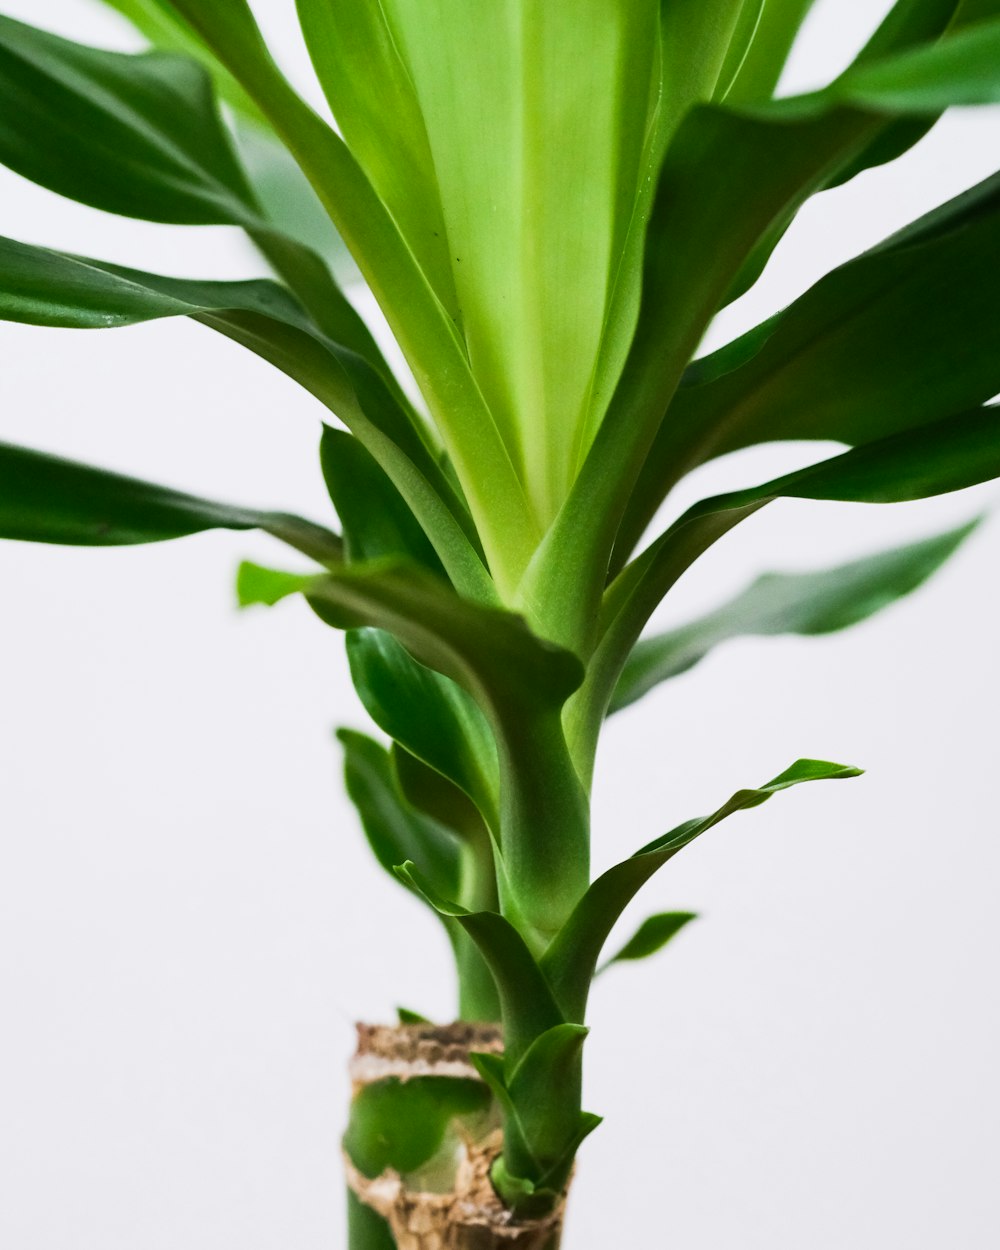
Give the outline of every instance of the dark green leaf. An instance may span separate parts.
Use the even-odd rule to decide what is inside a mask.
[[[0,443],[0,538],[84,546],[113,546],[157,542],[218,528],[237,530],[262,529],[321,562],[340,560],[341,548],[339,537],[309,522],[286,514],[248,509],[184,494],[164,487],[20,447]]]
[[[1000,388],[1000,312],[982,273],[1000,264],[1000,178],[998,174],[939,208],[874,249],[829,274],[783,312],[690,367],[644,465],[618,540],[622,554],[634,545],[672,485],[695,464],[740,447],[775,439],[825,439],[857,444],[919,426],[991,398]]]
[[[622,912],[644,883],[665,863],[699,836],[733,813],[763,804],[777,792],[808,781],[850,778],[860,775],[859,769],[815,760],[799,760],[783,773],[759,788],[738,791],[721,807],[709,816],[689,821],[640,849],[631,857],[606,872],[594,882],[572,916],[543,957],[542,968],[569,1019],[582,1019],[589,988],[602,947]]]
[[[432,1022],[426,1017],[409,1009],[400,1006],[396,1008],[398,1020],[401,1025],[428,1025]]]
[[[459,892],[461,882],[458,844],[440,825],[417,812],[408,804],[399,789],[389,752],[366,735],[342,728],[337,735],[345,752],[345,777],[347,792],[358,811],[366,837],[379,863],[393,877],[396,865],[408,860],[416,862],[434,889],[450,896]]]
[[[453,783],[474,802],[491,828],[497,829],[499,780],[496,747],[487,721],[469,694],[452,680],[416,662],[394,637],[380,629],[349,630],[346,642],[353,683],[369,715],[381,729],[420,760]]]
[[[0,162],[27,178],[58,193],[108,211],[163,222],[182,224],[259,224],[262,215],[240,167],[214,101],[211,82],[205,70],[186,57],[157,52],[134,56],[88,48],[0,15]]]
[[[660,952],[684,927],[697,918],[697,914],[688,912],[657,913],[647,918],[619,951],[605,962],[602,967],[597,970],[598,974],[617,962],[642,960]]]
[[[348,425],[385,469],[423,525],[456,585],[468,594],[490,600],[496,595],[483,564],[467,537],[468,515],[406,411],[400,407],[379,375],[357,355],[319,333],[287,291],[271,282],[201,282],[170,278],[69,256],[0,238],[0,319],[79,328],[108,328],[170,316],[189,315],[251,349],[303,385]]]
[[[609,709],[611,713],[631,704],[660,683],[689,670],[719,644],[740,636],[817,635],[844,629],[870,617],[917,589],[953,554],[978,525],[978,521],[907,546],[886,551],[819,572],[763,574],[737,597],[694,622],[637,642],[620,677]]]
[[[408,802],[446,827],[465,837],[480,837],[485,831],[481,815],[462,790],[438,771],[428,766],[398,743],[394,743],[392,749],[394,764],[401,789]]]
[[[1000,476],[1000,409],[986,407],[854,448],[847,452],[759,486],[706,500],[692,507],[614,581],[605,600],[601,641],[589,663],[587,681],[567,712],[571,736],[580,755],[591,753],[599,727],[623,667],[649,617],[683,572],[725,533],[778,497],[877,503],[905,502],[959,490]]]

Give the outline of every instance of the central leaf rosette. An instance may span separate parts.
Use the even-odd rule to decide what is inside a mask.
[[[378,6],[364,2],[310,7],[305,24],[339,127],[397,223],[462,338],[471,369],[542,529],[558,511],[602,415],[624,356],[638,298],[637,266],[623,266],[629,229],[634,226],[660,81],[659,4],[652,0],[578,0],[572,5],[535,0],[385,0]]]

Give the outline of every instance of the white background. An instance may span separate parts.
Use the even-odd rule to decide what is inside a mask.
[[[452,1013],[447,956],[436,925],[375,867],[340,789],[334,724],[364,725],[337,638],[300,606],[236,615],[231,583],[238,558],[286,559],[266,538],[222,534],[144,549],[81,551],[1,545],[0,758],[0,1244],[7,1250],[324,1250],[344,1244],[338,1155],[353,1018],[388,1019],[397,1001],[442,1019]],[[705,913],[658,961],[619,970],[595,991],[587,1103],[607,1120],[582,1153],[566,1247],[678,1246],[688,1250],[990,1249],[1000,1243],[998,916],[996,571],[1000,526],[988,524],[929,588],[875,620],[833,639],[737,642],[613,722],[600,760],[594,857],[601,868],[673,825],[808,754],[866,766],[863,780],[805,788],[731,821],[675,861],[632,913],[684,907]],[[328,517],[316,458],[317,404],[254,357],[192,323],[165,323],[103,334],[1,327],[0,436],[224,498]],[[997,114],[952,114],[914,154],[812,204],[786,242],[763,285],[729,316],[720,336],[753,324],[841,260],[993,170],[1000,136]],[[676,593],[668,620],[713,604],[764,567],[813,567],[937,530],[997,502],[996,486],[901,508],[777,504],[722,543]],[[1,175],[2,234],[181,274],[220,277],[253,273],[250,253],[227,229],[176,230],[102,216]],[[843,63],[888,5],[885,0],[821,0],[793,63],[789,86],[811,86]],[[85,0],[3,0],[2,11],[108,46],[133,46],[123,25]],[[705,470],[685,499],[801,462],[802,451],[782,447]],[[288,0],[258,5],[291,67],[306,75]]]

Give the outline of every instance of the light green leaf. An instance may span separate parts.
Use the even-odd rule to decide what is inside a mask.
[[[618,918],[640,888],[658,869],[687,845],[733,813],[761,805],[782,790],[809,781],[852,778],[861,774],[857,768],[806,759],[798,761],[783,773],[761,787],[737,791],[729,800],[709,816],[688,821],[642,848],[631,857],[607,871],[595,881],[542,959],[542,968],[569,1020],[582,1020],[590,985],[601,950]]]
[[[688,912],[671,912],[656,914],[647,918],[619,951],[605,962],[597,971],[597,976],[614,964],[620,962],[642,960],[659,952],[687,925],[698,918],[697,914]]]
[[[474,374],[528,487],[534,510],[545,522],[565,495],[574,466],[577,437],[588,412],[590,375],[602,336],[609,298],[638,186],[656,69],[657,0],[580,0],[572,6],[504,0],[483,7],[442,0],[386,0],[381,9],[412,79],[425,122],[441,196],[465,338]]]
[[[113,546],[158,542],[218,528],[237,530],[261,529],[323,563],[340,559],[341,545],[339,537],[310,522],[286,514],[248,509],[184,494],[168,488],[24,448],[0,443],[0,538],[84,546]]]
[[[962,544],[980,523],[976,521],[945,533],[815,573],[764,573],[737,597],[703,617],[675,629],[639,641],[630,654],[609,707],[611,713],[632,704],[657,685],[694,667],[715,647],[738,636],[819,635],[841,630],[864,620],[919,588]]]
[[[275,67],[245,0],[217,0],[210,6],[198,0],[173,0],[173,5],[255,100],[304,170],[351,251],[387,317],[446,444],[486,548],[493,574],[504,592],[512,592],[536,544],[538,532],[509,450],[472,374],[464,342],[391,215],[343,140],[302,101]]]
[[[570,496],[535,557],[521,589],[525,603],[547,602],[545,617],[537,623],[554,638],[581,651],[591,645],[597,601],[603,586],[579,577],[579,568],[604,567],[604,555],[610,558],[623,513],[635,497],[635,483],[685,369],[709,323],[760,246],[771,248],[798,209],[880,136],[894,109],[922,115],[939,111],[940,99],[904,98],[887,87],[882,112],[875,112],[876,85],[862,75],[855,101],[849,72],[824,92],[739,109],[699,104],[690,110],[676,132],[664,160],[648,226],[639,321],[622,378]],[[993,89],[978,76],[970,53],[966,81],[960,66],[947,73],[955,102],[967,102],[978,89],[985,103]],[[903,22],[883,42],[883,57],[910,46],[916,26]],[[940,63],[943,74],[954,59],[941,41],[926,52],[925,73]]]
[[[382,5],[362,0],[296,0],[299,19],[317,73],[342,134],[379,195],[392,214],[445,308],[457,320],[459,315],[447,236],[427,133],[411,79],[398,51]]]
[[[756,28],[741,67],[725,97],[729,104],[756,103],[770,99],[775,91],[796,37],[815,0],[764,0],[763,8]]]

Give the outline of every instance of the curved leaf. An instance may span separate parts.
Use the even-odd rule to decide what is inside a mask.
[[[157,52],[129,55],[86,47],[0,15],[0,162],[48,189],[106,211],[173,224],[260,224],[260,212],[217,110],[208,73],[188,58]]]
[[[959,490],[1000,476],[1000,409],[986,407],[854,448],[842,454],[748,490],[735,492],[697,503],[623,571],[609,589],[604,605],[601,640],[589,663],[587,681],[566,712],[577,758],[591,758],[599,727],[624,664],[652,612],[685,570],[721,536],[774,499],[781,497],[875,503],[905,502]]]
[[[852,778],[861,774],[856,768],[812,760],[799,760],[783,773],[761,787],[738,791],[711,815],[686,822],[637,851],[633,856],[610,869],[595,881],[542,959],[541,966],[568,1018],[572,1020],[582,1020],[589,988],[601,950],[618,918],[643,884],[664,864],[692,841],[733,813],[761,805],[782,790],[809,781]]]
[[[237,530],[262,529],[322,563],[340,560],[342,550],[340,538],[319,526],[286,514],[253,510],[192,496],[168,488],[32,450],[0,443],[0,538],[84,546],[114,546],[158,542],[218,528]]]
[[[461,870],[458,844],[441,826],[413,810],[400,792],[389,752],[369,737],[355,731],[340,729],[337,736],[344,749],[344,772],[347,792],[358,811],[366,837],[379,864],[396,879],[395,866],[407,860],[415,861],[434,889],[448,895],[459,893]]]
[[[412,863],[398,865],[396,871],[406,883],[423,894],[429,903],[443,915],[455,919],[476,943],[493,974],[500,998],[504,1028],[504,1071],[514,1071],[537,1037],[564,1022],[547,980],[523,938],[510,922],[496,912],[472,912],[436,894]]]
[[[870,617],[917,589],[957,550],[978,525],[977,521],[907,546],[886,551],[819,572],[763,574],[734,599],[695,621],[639,642],[633,648],[616,687],[608,712],[627,707],[659,684],[694,667],[715,647],[737,637],[791,634],[818,635],[844,629]]]
[[[204,282],[170,278],[66,255],[0,238],[0,319],[77,328],[109,328],[170,316],[189,315],[249,348],[300,383],[351,427],[390,476],[427,533],[456,585],[471,596],[492,600],[496,595],[479,555],[466,536],[472,522],[408,413],[398,405],[380,376],[361,358],[321,334],[286,291],[270,281]]]
[[[635,543],[674,483],[694,465],[744,446],[777,439],[826,439],[856,444],[916,427],[992,398],[1000,389],[1000,313],[982,273],[1000,264],[1000,175],[996,175],[928,214],[875,248],[827,275],[785,310],[718,351],[691,364],[645,462],[617,542],[623,555]]]
[[[610,958],[598,969],[595,975],[599,975],[615,963],[642,960],[659,952],[687,925],[698,918],[697,914],[688,912],[671,912],[656,914],[645,919],[630,939]]]
[[[499,773],[496,747],[487,721],[469,694],[452,680],[415,661],[395,638],[381,629],[349,630],[346,642],[353,684],[365,708],[376,724],[410,753],[459,787],[474,803],[491,829],[499,832]]]

